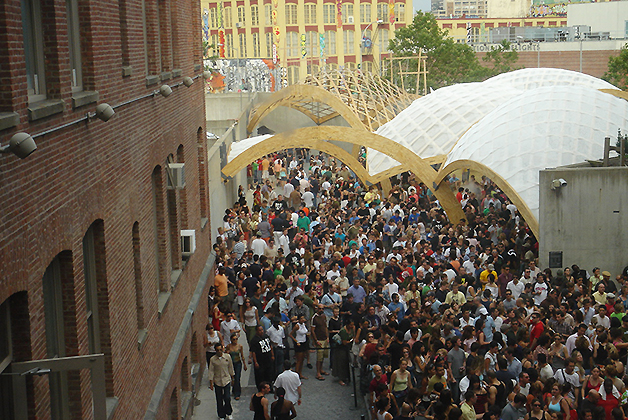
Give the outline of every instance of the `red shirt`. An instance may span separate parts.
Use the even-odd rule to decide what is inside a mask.
[[[614,408],[619,407],[619,402],[617,398],[611,394],[609,396],[607,393],[606,400],[604,400],[601,398],[598,400],[597,405],[604,408],[606,416],[605,415],[605,420],[612,420],[613,418],[611,413]]]
[[[537,339],[541,336],[544,331],[544,326],[542,322],[537,322],[532,328],[530,332],[530,343],[531,343],[536,339]]]
[[[386,385],[388,385],[387,377],[386,374],[382,374],[379,381],[375,378],[372,379],[369,386],[369,393],[376,392],[377,388],[380,383]],[[380,394],[376,393],[376,398],[378,398]]]

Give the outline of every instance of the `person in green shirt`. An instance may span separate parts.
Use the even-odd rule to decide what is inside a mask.
[[[300,209],[299,213],[299,217],[297,221],[297,228],[306,230],[305,231],[305,232],[309,232],[309,227],[311,223],[311,221],[308,216],[306,216],[304,211]]]

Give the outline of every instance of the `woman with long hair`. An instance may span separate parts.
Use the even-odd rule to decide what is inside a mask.
[[[376,420],[392,420],[393,416],[388,411],[391,407],[391,401],[389,397],[385,397],[378,400],[375,405],[377,410],[376,413]]]
[[[298,319],[289,335],[289,336],[293,341],[295,346],[296,360],[296,371],[299,375],[300,379],[308,379],[302,375],[303,363],[305,357],[309,350],[308,345],[308,340],[309,332],[305,315],[301,315]]]
[[[354,341],[356,331],[354,323],[352,319],[348,319],[346,325],[340,329],[338,335],[340,342],[335,344],[335,349],[332,364],[332,374],[339,379],[339,384],[344,387],[349,378],[349,354],[352,342]]]
[[[239,400],[241,395],[241,386],[240,382],[242,367],[246,371],[248,366],[244,362],[244,357],[243,346],[238,343],[238,335],[234,334],[231,338],[230,342],[225,349],[225,352],[229,354],[232,360],[234,371],[235,372],[234,379],[232,382],[233,392],[235,400]]]
[[[275,394],[278,399],[272,403],[270,412],[271,416],[271,420],[289,420],[295,418],[297,415],[297,413],[293,403],[289,400],[285,399],[286,390],[282,387],[278,387],[275,391]]]
[[[247,297],[244,299],[243,310],[243,315],[245,327],[245,331],[247,339],[247,343],[249,343],[255,334],[256,326],[260,324],[260,319],[257,307],[253,305],[251,299]]]
[[[531,408],[528,415],[526,416],[525,420],[551,420],[551,415],[546,411],[544,409],[543,405],[541,401],[535,398],[530,404]]]

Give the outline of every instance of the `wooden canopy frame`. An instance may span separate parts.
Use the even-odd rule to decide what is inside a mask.
[[[258,143],[242,152],[221,169],[224,177],[230,179],[251,162],[260,157],[278,150],[301,147],[317,149],[329,140],[342,141],[360,146],[364,145],[386,154],[404,165],[429,187],[447,214],[451,222],[455,224],[465,217],[462,207],[451,191],[443,189],[439,190],[431,187],[437,176],[437,172],[432,168],[428,162],[415,155],[411,150],[391,140],[365,130],[351,127],[325,126],[301,128],[277,134]],[[347,158],[347,151],[336,156],[337,149],[333,148],[327,148],[331,154],[347,164],[355,172],[355,162]]]
[[[519,212],[538,240],[540,237],[540,230],[538,221],[527,204],[512,186],[499,174],[487,166],[472,160],[461,159],[453,162],[442,168],[437,174],[434,181],[436,185],[440,187],[444,178],[459,169],[471,169],[486,175],[501,189],[516,206]]]

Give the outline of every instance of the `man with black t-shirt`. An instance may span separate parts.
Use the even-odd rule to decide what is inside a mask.
[[[284,210],[288,208],[287,203],[283,196],[284,195],[279,194],[272,206],[278,216],[283,210]]]
[[[274,354],[270,339],[265,333],[262,325],[258,325],[256,328],[256,335],[251,339],[250,346],[250,350],[253,361],[256,386],[259,386],[262,382],[266,381],[270,383],[274,380]]]

